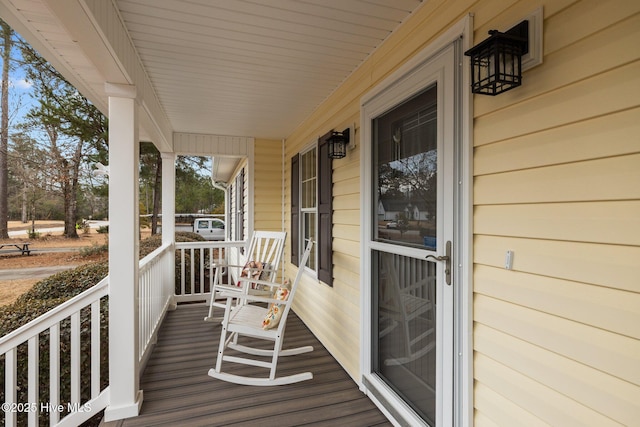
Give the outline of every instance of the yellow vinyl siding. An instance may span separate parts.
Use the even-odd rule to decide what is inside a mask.
[[[543,276],[548,276],[636,292],[640,292],[640,267],[637,261],[640,257],[640,249],[636,246],[593,244],[551,240],[524,239],[476,235],[474,246],[474,262],[503,268],[506,250],[512,250],[514,254],[513,269]]]
[[[517,406],[523,413],[527,412],[537,418],[531,425],[548,425],[565,427],[604,426],[616,426],[620,427],[624,425],[613,420],[601,414],[552,388],[548,387],[543,383],[535,380],[531,377],[501,364],[494,359],[488,357],[481,353],[477,353],[474,364],[479,372],[476,377],[482,384],[487,386],[494,391],[499,390],[499,394]],[[504,424],[500,421],[495,422],[502,426],[520,426],[519,417],[517,416],[506,420]],[[493,420],[499,420],[506,415],[501,408],[492,407],[493,411],[487,415],[495,414]]]
[[[519,272],[510,272],[503,269],[496,270],[492,267],[478,265],[475,272],[479,284],[475,288],[476,293],[502,300],[574,321],[636,339],[640,339],[640,323],[636,322],[640,305],[640,293],[565,280],[549,277],[537,277],[531,274]]]
[[[474,170],[477,175],[487,175],[493,173],[573,162],[634,153],[638,152],[638,141],[627,137],[634,134],[640,135],[640,108],[635,108],[608,115],[591,118],[586,120],[499,142],[476,147],[475,152]]]
[[[482,383],[478,383],[476,386],[477,393],[476,402],[478,406],[486,408],[486,412],[490,413],[494,419],[490,419],[481,412],[476,413],[474,419],[474,427],[502,427],[507,426],[530,427],[539,427],[550,426],[550,424],[545,423],[531,413],[525,411],[513,402],[508,399],[508,396],[503,396],[497,393]]]
[[[256,139],[254,147],[254,213],[254,230],[281,231],[283,227],[282,221],[283,217],[282,208],[282,142],[277,140],[266,140]]]
[[[595,1],[583,0],[552,10],[545,3],[544,42],[544,63],[523,74],[523,87],[495,98],[478,96],[474,97],[474,335],[475,425],[551,425],[574,426],[635,425],[640,420],[640,245],[640,11],[640,3],[633,1]],[[504,269],[505,251],[514,251],[513,271]]]
[[[595,117],[637,107],[637,100],[640,96],[640,83],[636,80],[640,72],[640,62],[632,63],[616,69],[536,97],[527,101],[513,105],[477,118],[474,124],[475,145],[482,145],[536,132]]]
[[[490,357],[498,363],[507,363],[515,367],[520,371],[527,371],[532,372],[532,379],[540,383],[544,384],[565,395],[572,396],[583,405],[602,413],[611,411],[621,415],[623,422],[628,425],[632,425],[633,421],[629,416],[633,414],[629,410],[637,402],[638,393],[630,383],[599,371],[522,340],[516,339],[507,339],[503,333],[487,327],[479,326],[476,332],[476,349]],[[592,389],[598,389],[599,393],[593,393]]]
[[[634,154],[538,168],[480,176],[476,178],[474,196],[478,205],[487,204],[513,203],[609,200],[640,199],[640,153]]]
[[[640,201],[613,201],[608,203],[592,202],[491,205],[478,206],[475,211],[474,218],[476,225],[475,232],[482,235],[509,236],[527,238],[574,241],[579,242],[598,242],[608,244],[631,245],[640,246],[640,233],[630,233],[629,230],[640,230]]]
[[[496,97],[474,96],[473,145],[473,218],[474,422],[476,426],[509,425],[530,426],[551,425],[574,426],[635,425],[640,418],[640,213],[640,23],[640,2],[634,0],[457,1],[429,0],[378,48],[286,141],[285,227],[290,231],[290,158],[330,129],[342,129],[359,120],[360,99],[466,14],[473,13],[475,43],[485,39],[489,29],[506,29],[540,6],[544,7],[543,63],[525,72],[522,87]],[[372,208],[360,205],[360,147],[334,162],[333,214],[334,284],[332,288],[305,276],[294,309],[356,381],[360,379],[360,281],[369,286],[368,277],[360,278],[360,214]],[[505,251],[514,250],[513,270],[504,269]],[[296,271],[288,265],[288,275]]]

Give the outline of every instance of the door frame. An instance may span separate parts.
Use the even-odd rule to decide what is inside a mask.
[[[455,46],[455,60],[459,62],[455,68],[456,78],[454,97],[458,106],[455,110],[454,125],[454,208],[457,215],[454,220],[453,283],[454,290],[453,303],[453,367],[452,414],[446,414],[447,424],[458,426],[473,426],[473,360],[472,269],[473,155],[472,127],[473,117],[468,58],[461,54],[472,46],[473,28],[473,17],[469,15],[455,24],[375,87],[361,99],[360,106],[361,150],[361,182],[360,186],[361,226],[361,266],[360,270],[361,308],[360,387],[384,413],[398,425],[423,425],[422,419],[389,388],[372,370],[371,355],[372,348],[371,301],[372,296],[370,279],[371,261],[369,242],[372,226],[371,212],[367,207],[371,206],[371,154],[369,127],[364,106],[378,96],[384,96],[397,105],[410,95],[402,84],[405,79],[436,57],[439,52],[460,40]]]

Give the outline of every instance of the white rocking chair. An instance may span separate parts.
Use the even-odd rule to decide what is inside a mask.
[[[222,262],[214,265],[215,270],[208,315],[203,320],[208,321],[221,321],[222,313],[218,317],[214,317],[214,308],[224,309],[227,301],[220,301],[222,292],[248,293],[258,295],[268,295],[270,290],[264,292],[260,289],[251,289],[251,285],[255,279],[271,282],[276,280],[284,247],[286,232],[262,231],[254,231],[249,247],[245,255],[246,264],[242,265],[229,264]],[[230,281],[230,274],[232,269],[236,269],[237,273],[236,285],[229,283],[222,283],[223,274],[226,270]],[[255,285],[256,288],[262,288],[262,285]]]
[[[242,385],[267,386],[288,384],[311,379],[314,377],[310,371],[276,378],[276,369],[279,356],[287,356],[300,354],[313,351],[313,346],[306,346],[290,349],[282,349],[287,318],[298,286],[311,250],[312,242],[309,242],[301,259],[298,271],[287,298],[283,300],[252,295],[240,295],[232,294],[228,295],[215,368],[209,370],[208,375],[221,380]],[[253,377],[243,376],[227,373],[222,370],[223,362],[229,362],[265,368],[269,370],[269,377]],[[263,321],[270,310],[253,304],[233,304],[234,299],[280,305],[282,315],[277,326],[272,329],[263,329]],[[256,348],[238,344],[238,336],[242,336],[274,342],[272,349]],[[255,358],[235,356],[224,354],[229,348],[249,355],[270,357],[270,361],[260,360]],[[257,280],[256,282],[273,288],[277,288],[284,285]]]

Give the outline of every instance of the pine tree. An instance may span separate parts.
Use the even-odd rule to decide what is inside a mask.
[[[2,69],[2,85],[0,99],[1,116],[0,117],[0,238],[4,239],[9,237],[8,232],[8,143],[9,115],[8,111],[9,87],[9,72],[10,68],[11,52],[13,44],[12,29],[4,21],[0,21],[0,25],[2,29],[3,48],[2,53],[3,64]]]

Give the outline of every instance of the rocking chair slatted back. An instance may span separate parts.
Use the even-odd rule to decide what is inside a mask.
[[[204,321],[218,321],[222,318],[213,316],[215,308],[225,309],[225,302],[219,302],[221,292],[230,292],[264,294],[260,289],[250,289],[249,283],[253,278],[272,282],[277,279],[284,248],[284,243],[286,236],[286,232],[268,231],[255,231],[244,256],[246,261],[244,265],[221,263],[214,265],[215,271],[209,306],[209,312]],[[233,271],[235,275],[236,285],[222,282],[225,270],[228,274]]]

